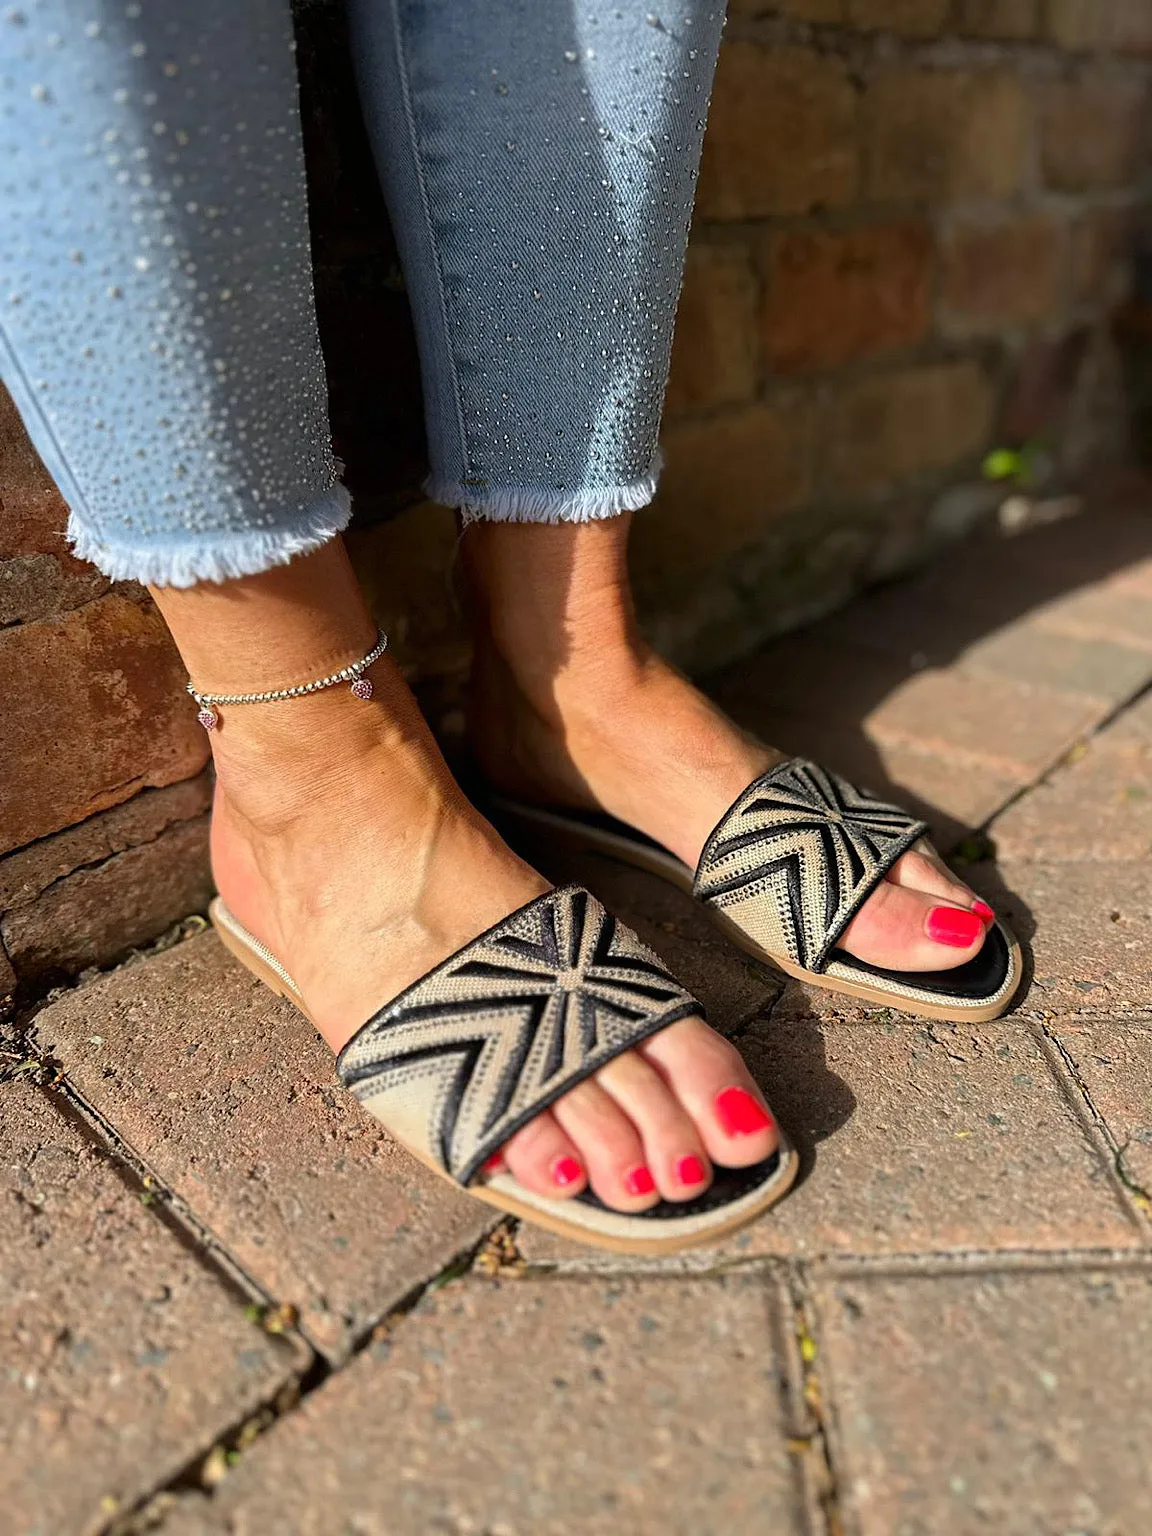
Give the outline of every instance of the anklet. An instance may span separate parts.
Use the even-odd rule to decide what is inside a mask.
[[[331,675],[308,683],[287,688],[259,692],[235,694],[214,694],[198,692],[190,681],[186,689],[200,707],[197,719],[207,732],[215,729],[219,722],[219,716],[214,706],[261,703],[279,701],[313,693],[351,679],[351,694],[364,701],[373,696],[373,686],[370,680],[362,676],[363,672],[384,654],[388,644],[388,637],[382,630],[378,630],[375,644],[363,657]]]

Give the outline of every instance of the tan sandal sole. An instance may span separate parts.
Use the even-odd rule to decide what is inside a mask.
[[[706,916],[740,949],[762,963],[815,987],[903,1012],[944,1022],[987,1022],[1004,1014],[1012,1004],[1022,978],[1023,966],[1019,943],[1003,924],[999,925],[1008,943],[1013,985],[999,1001],[969,1006],[937,1004],[906,998],[884,987],[807,970],[784,958],[765,951],[719,910],[705,906]],[[544,830],[578,850],[596,851],[666,880],[691,897],[693,893],[693,875],[687,866],[670,854],[617,835],[606,829],[576,823],[555,812],[495,797],[492,801],[498,813],[512,818],[538,834]],[[908,973],[911,982],[917,973]]]
[[[610,1234],[566,1219],[562,1214],[538,1207],[505,1188],[486,1183],[468,1185],[464,1192],[507,1214],[518,1217],[561,1237],[621,1253],[640,1254],[664,1254],[713,1243],[753,1222],[790,1190],[799,1169],[798,1153],[781,1140],[779,1169],[759,1202],[726,1221],[719,1220],[693,1233],[646,1238]],[[289,1001],[316,1027],[292,979],[271,953],[236,931],[233,920],[218,896],[209,904],[209,918],[222,943],[236,960],[275,993]],[[462,1189],[436,1163],[390,1131],[393,1140],[455,1190]],[[511,1175],[498,1175],[501,1185],[516,1185]],[[628,1213],[609,1213],[621,1218]]]

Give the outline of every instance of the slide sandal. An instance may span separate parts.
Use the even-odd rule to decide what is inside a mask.
[[[569,1199],[549,1199],[525,1189],[508,1172],[484,1173],[484,1165],[522,1125],[608,1061],[678,1019],[704,1012],[632,931],[612,917],[588,890],[571,885],[538,896],[451,956],[380,1009],[347,1043],[335,1062],[341,1080],[404,1148],[442,1176],[490,1205],[564,1236],[621,1252],[662,1253],[712,1241],[747,1224],[786,1193],[797,1172],[798,1156],[783,1138],[771,1157],[749,1168],[715,1168],[712,1186],[688,1202],[663,1201],[640,1213],[623,1213],[605,1206],[589,1189]],[[217,897],[208,914],[222,941],[242,964],[307,1015],[302,998],[284,964],[242,927]]]
[[[1019,943],[1001,922],[990,926],[979,954],[952,970],[908,972],[872,966],[837,947],[838,939],[869,895],[898,859],[928,832],[927,824],[809,760],[792,757],[755,780],[734,802],[707,840],[695,872],[656,841],[606,814],[532,805],[491,792],[485,807],[496,821],[549,832],[569,842],[610,855],[665,878],[701,902],[717,925],[744,951],[798,979],[849,996],[936,1020],[979,1023],[1006,1012],[1023,976]]]

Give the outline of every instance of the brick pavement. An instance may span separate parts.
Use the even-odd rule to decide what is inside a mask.
[[[1145,511],[1120,511],[970,545],[943,568],[870,597],[714,679],[717,693],[751,727],[921,804],[974,883],[1005,911],[1033,952],[1030,986],[1009,1018],[982,1027],[931,1025],[789,984],[731,951],[677,892],[601,859],[549,863],[552,874],[578,873],[663,952],[745,1053],[804,1152],[803,1180],[777,1213],[721,1248],[656,1262],[609,1257],[521,1228],[517,1232],[413,1166],[336,1086],[327,1055],[303,1021],[239,971],[203,932],[56,996],[31,1021],[21,1069],[0,1088],[0,1495],[16,1536],[164,1531],[170,1536],[455,1533],[766,1531],[853,1536],[987,1531],[1139,1536],[1151,1500],[1152,1336],[1152,526]]]

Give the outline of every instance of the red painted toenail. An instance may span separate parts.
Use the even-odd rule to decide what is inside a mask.
[[[716,1111],[722,1127],[726,1134],[734,1136],[752,1134],[770,1128],[774,1123],[772,1117],[750,1092],[740,1087],[730,1087],[721,1091],[715,1098]]]
[[[504,1166],[504,1160],[503,1153],[500,1150],[492,1155],[483,1163],[481,1171],[485,1173],[492,1173]]]
[[[583,1170],[580,1164],[575,1158],[566,1155],[558,1158],[553,1165],[552,1172],[553,1183],[561,1187],[565,1187],[579,1181],[583,1174]]]
[[[969,947],[982,937],[984,932],[983,921],[975,912],[958,908],[942,906],[931,909],[926,917],[925,928],[928,935],[934,942],[953,947]]]
[[[643,1196],[652,1193],[655,1188],[654,1179],[649,1169],[642,1164],[626,1175],[624,1179],[624,1186],[628,1193],[635,1196]]]
[[[693,1185],[703,1182],[706,1176],[706,1172],[703,1164],[699,1158],[693,1155],[688,1155],[679,1159],[676,1165],[676,1175],[679,1182],[685,1185]]]
[[[971,910],[985,922],[992,922],[995,918],[995,914],[992,908],[988,904],[981,900],[977,899],[973,903]]]

